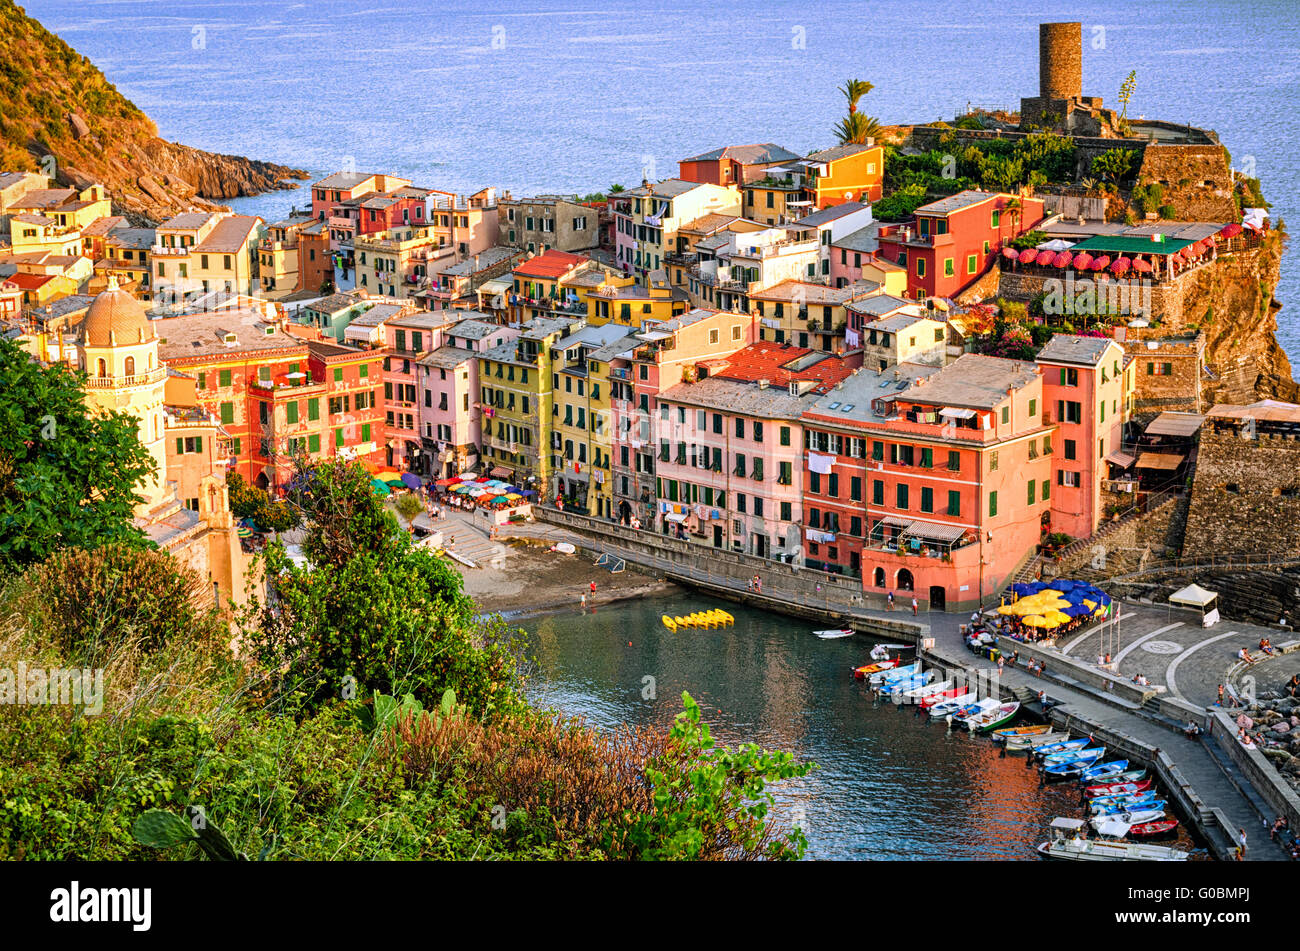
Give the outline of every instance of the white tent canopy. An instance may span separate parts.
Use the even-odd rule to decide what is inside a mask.
[[[1207,606],[1218,597],[1217,593],[1203,588],[1194,583],[1170,595],[1169,601],[1174,604],[1203,608]]]
[[[1055,252],[1061,252],[1073,247],[1073,243],[1057,238],[1042,243],[1036,246],[1036,250],[1043,250]]]

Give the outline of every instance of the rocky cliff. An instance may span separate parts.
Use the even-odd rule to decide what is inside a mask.
[[[9,0],[0,0],[0,147],[0,170],[38,171],[53,175],[61,184],[79,186],[93,182],[102,182],[113,196],[117,210],[139,221],[158,221],[182,209],[218,207],[219,201],[274,189],[296,187],[292,180],[307,178],[307,172],[236,156],[213,154],[163,140],[151,120],[111,84],[95,66]]]

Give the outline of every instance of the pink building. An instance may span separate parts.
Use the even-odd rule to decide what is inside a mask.
[[[478,356],[484,351],[518,337],[518,329],[498,325],[483,319],[467,318],[445,328],[439,333],[443,344],[416,361],[415,374],[421,397],[418,413],[420,437],[423,448],[421,474],[435,478],[451,477],[477,464],[482,438]]]
[[[700,363],[697,382],[684,382],[660,393],[654,427],[659,530],[715,547],[796,563],[803,557],[802,506],[803,438],[800,417],[815,400],[849,375],[851,369],[842,359],[825,353],[761,342],[725,358]]]

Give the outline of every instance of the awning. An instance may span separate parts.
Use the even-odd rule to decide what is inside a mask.
[[[966,533],[966,528],[962,526],[939,523],[922,520],[915,520],[902,532],[904,538],[913,537],[946,543],[952,543],[960,539]]]
[[[665,521],[677,523],[684,523],[687,517],[685,514],[669,513],[664,516]]]
[[[891,515],[882,517],[877,524],[893,527],[907,528],[913,523],[914,519]]]
[[[968,419],[973,418],[976,414],[975,410],[945,407],[940,410],[940,415],[947,416],[959,419]]]
[[[1210,591],[1193,583],[1169,596],[1169,602],[1176,604],[1198,607],[1204,607],[1217,598],[1217,592]]]
[[[499,478],[512,479],[514,475],[514,469],[509,467],[501,466],[494,466],[489,471],[490,477]]]
[[[1115,451],[1106,456],[1106,461],[1125,469],[1133,465],[1135,458],[1134,456],[1120,451]]]
[[[1180,454],[1168,454],[1145,452],[1139,456],[1136,467],[1164,471],[1174,471],[1183,463],[1185,457]]]
[[[1162,413],[1149,423],[1144,432],[1148,435],[1183,437],[1193,436],[1200,428],[1205,418],[1201,414],[1181,412],[1168,411]]]

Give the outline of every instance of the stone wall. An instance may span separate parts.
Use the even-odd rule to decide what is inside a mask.
[[[1278,771],[1258,749],[1248,750],[1237,741],[1237,726],[1235,720],[1222,710],[1212,710],[1209,714],[1210,736],[1215,740],[1263,798],[1274,814],[1287,817],[1291,830],[1300,829],[1300,797]]]
[[[1068,577],[1097,582],[1121,574],[1142,569],[1153,559],[1177,553],[1182,543],[1188,499],[1185,495],[1165,497],[1145,512],[1126,518],[1115,524],[1104,523],[1093,537],[1067,551],[1059,562],[1052,563],[1044,573],[1044,577]]]
[[[1230,433],[1216,433],[1206,426],[1202,431],[1187,526],[1184,556],[1196,557],[1234,553],[1284,556],[1300,552],[1300,438],[1264,434],[1247,440]]]
[[[1287,618],[1292,631],[1300,621],[1300,566],[1287,567],[1244,564],[1240,566],[1153,569],[1136,576],[1113,582],[1107,588],[1114,596],[1129,599],[1145,599],[1158,603],[1166,603],[1170,594],[1192,583],[1219,593],[1218,606],[1223,618],[1278,628],[1279,619]]]
[[[1150,144],[1143,151],[1137,177],[1139,184],[1160,183],[1163,187],[1163,202],[1174,206],[1177,220],[1226,222],[1237,220],[1238,214],[1233,197],[1232,173],[1228,167],[1226,150],[1219,145]]]
[[[1144,423],[1162,411],[1202,412],[1202,398],[1204,336],[1199,334],[1190,338],[1169,338],[1157,328],[1124,328],[1125,338],[1121,343],[1126,353],[1134,357],[1134,418]]]

